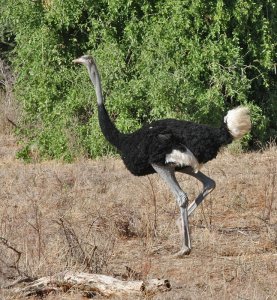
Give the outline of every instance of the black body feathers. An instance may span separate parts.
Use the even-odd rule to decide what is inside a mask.
[[[166,155],[171,153],[174,149],[185,153],[189,149],[201,165],[216,157],[221,146],[231,143],[233,139],[224,122],[221,128],[216,128],[191,122],[172,119],[165,119],[153,122],[130,134],[123,134],[119,132],[111,121],[104,106],[99,108],[99,122],[103,133],[108,141],[117,148],[126,166],[131,173],[137,176],[147,175],[155,172],[151,165],[152,163],[165,165]]]

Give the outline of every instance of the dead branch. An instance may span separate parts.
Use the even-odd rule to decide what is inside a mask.
[[[25,296],[38,295],[44,295],[53,292],[65,292],[70,289],[74,289],[88,293],[98,294],[102,296],[108,297],[116,295],[120,296],[130,294],[156,294],[154,293],[169,291],[171,288],[170,281],[163,279],[152,279],[145,281],[141,280],[133,281],[125,281],[109,276],[105,275],[84,273],[82,272],[77,273],[69,271],[59,273],[52,276],[43,277],[22,288],[18,288],[14,291]]]
[[[3,287],[6,289],[10,289],[22,283],[30,282],[34,282],[32,281],[37,280],[33,278],[28,276],[24,276],[26,277],[21,277],[17,279],[11,283]]]
[[[20,127],[12,120],[7,116],[6,117],[7,120],[13,127],[18,128]]]
[[[17,256],[16,260],[15,260],[14,264],[8,266],[11,268],[12,268],[16,269],[19,274],[21,274],[21,273],[19,269],[19,263],[22,253],[22,252],[18,250],[10,244],[8,240],[6,238],[2,237],[0,237],[0,243],[6,247],[8,249],[12,250]]]

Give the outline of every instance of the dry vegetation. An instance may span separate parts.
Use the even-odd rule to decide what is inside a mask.
[[[12,73],[9,66],[0,58],[0,134],[10,134],[16,125],[18,121],[21,110],[18,103],[15,101],[14,96],[12,92],[13,86],[14,80],[15,82],[15,77]]]
[[[261,153],[233,154],[228,151],[223,152],[218,158],[205,166],[202,170],[217,181],[217,188],[191,218],[191,228],[193,247],[192,253],[183,259],[176,259],[171,255],[179,250],[179,235],[175,220],[179,214],[175,201],[165,184],[156,175],[140,178],[132,176],[125,168],[120,160],[112,158],[95,161],[89,160],[80,160],[72,164],[65,164],[55,161],[40,163],[26,164],[15,159],[17,145],[14,137],[7,135],[0,135],[0,144],[0,286],[6,286],[16,279],[24,277],[35,278],[67,270],[106,274],[122,279],[167,278],[173,286],[170,292],[149,296],[140,296],[140,299],[255,299],[276,299],[277,295],[277,224],[277,149],[273,145]],[[184,175],[179,175],[181,184],[193,200],[201,188],[200,184],[192,178]],[[90,295],[71,289],[62,295],[49,294],[46,300],[69,299],[84,299]],[[21,295],[16,298],[11,290],[2,288],[0,298],[5,300],[22,299]]]

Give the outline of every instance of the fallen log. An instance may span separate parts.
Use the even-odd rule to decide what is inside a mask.
[[[171,288],[170,281],[163,279],[137,280],[133,281],[124,281],[110,276],[97,274],[92,274],[81,272],[76,272],[66,271],[50,276],[40,278],[22,288],[15,290],[25,296],[38,295],[44,295],[53,292],[65,292],[72,288],[90,295],[94,294],[97,295],[97,294],[108,297],[116,295],[139,294],[156,294],[154,293],[169,291]]]

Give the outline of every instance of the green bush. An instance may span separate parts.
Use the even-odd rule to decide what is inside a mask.
[[[116,0],[112,1],[102,0],[97,1],[71,0],[60,1],[54,0],[35,1],[23,0],[1,0],[1,10],[0,23],[10,38],[15,40],[15,46],[8,56],[17,75],[17,81],[15,86],[16,96],[23,106],[24,114],[21,126],[21,134],[29,140],[23,151],[23,157],[27,157],[30,145],[36,144],[42,156],[48,158],[61,158],[70,160],[80,153],[92,157],[112,153],[113,149],[104,139],[98,126],[96,100],[85,69],[72,64],[72,59],[89,52],[95,56],[101,73],[106,104],[112,118],[120,130],[127,132],[137,129],[144,123],[159,118],[171,117],[196,121],[219,126],[226,109],[242,104],[250,105],[254,127],[249,139],[253,145],[256,141],[263,142],[275,136],[277,131],[277,118],[276,43],[276,5],[274,0],[233,0],[229,1],[217,0],[202,1],[198,0]],[[1,39],[8,38],[6,33]]]

